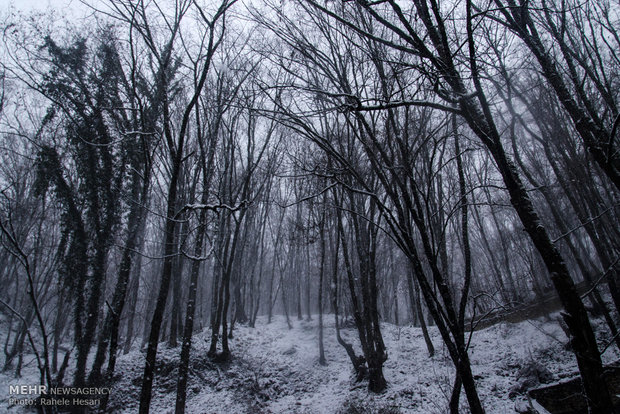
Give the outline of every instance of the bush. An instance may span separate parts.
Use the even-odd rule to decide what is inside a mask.
[[[398,407],[385,404],[378,404],[372,401],[351,400],[347,400],[343,405],[338,411],[338,414],[400,414],[401,412]]]

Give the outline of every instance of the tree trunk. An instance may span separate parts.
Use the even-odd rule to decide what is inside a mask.
[[[318,300],[319,322],[318,320],[319,330],[319,365],[327,365],[325,357],[323,338],[323,284],[325,265],[326,245],[324,229],[326,216],[325,211],[325,207],[323,207],[323,212],[319,228],[320,234],[320,254]],[[324,197],[324,203],[326,200]]]
[[[158,344],[159,344],[160,332],[169,291],[172,272],[175,249],[175,240],[176,226],[175,207],[177,204],[177,182],[178,180],[181,160],[178,156],[172,168],[172,174],[168,190],[167,211],[165,225],[164,255],[162,272],[159,290],[152,319],[147,349],[146,359],[140,396],[139,414],[148,414],[152,395],[152,389]],[[181,147],[178,151],[183,151]]]
[[[103,365],[108,345],[110,346],[108,369],[107,375],[111,376],[114,372],[118,342],[118,334],[120,323],[120,318],[124,308],[127,289],[132,267],[132,261],[139,236],[142,230],[144,215],[143,204],[147,199],[150,186],[148,170],[143,178],[138,170],[134,169],[132,176],[132,192],[131,196],[133,201],[127,222],[127,237],[120,264],[119,271],[111,305],[108,310],[100,335],[98,346],[89,378],[89,383],[96,384],[101,381],[101,369]]]
[[[193,333],[197,287],[201,264],[201,260],[197,259],[192,261],[190,273],[190,281],[186,311],[184,329],[182,347],[180,357],[177,384],[177,392],[175,410],[175,414],[182,414],[185,412],[186,392],[190,358],[191,344]],[[198,233],[196,237],[194,251],[193,253],[195,257],[200,257],[203,247],[204,241],[204,237],[206,230],[205,226],[207,217],[207,210],[202,210],[199,218]]]

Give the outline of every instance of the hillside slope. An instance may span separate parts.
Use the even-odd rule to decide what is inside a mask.
[[[420,328],[399,327],[386,323],[381,326],[389,356],[383,372],[389,384],[387,391],[379,395],[368,393],[365,383],[354,383],[350,363],[344,349],[336,342],[333,316],[326,315],[325,335],[326,367],[318,364],[317,317],[310,321],[293,321],[294,329],[288,330],[283,317],[278,317],[270,324],[259,318],[256,329],[238,325],[231,343],[234,360],[226,364],[214,364],[206,357],[208,331],[195,335],[187,402],[187,413],[409,413],[432,414],[446,413],[452,385],[454,370],[436,329],[429,330],[437,350],[435,357],[429,358]],[[529,386],[561,379],[574,374],[576,370],[574,358],[564,345],[567,339],[556,321],[543,319],[513,324],[501,324],[473,333],[470,352],[473,369],[484,406],[490,414],[513,413],[523,399],[520,393]],[[143,351],[137,349],[119,358],[116,376],[107,412],[132,413],[137,411],[144,359]],[[176,371],[179,349],[170,349],[161,344],[152,404],[152,413],[170,413],[174,411],[176,384]],[[24,376],[18,383],[36,382],[37,375],[35,363],[26,357],[29,362],[24,369]],[[8,407],[8,400],[3,396],[0,409],[13,413],[24,412],[22,407]],[[606,362],[619,358],[616,349],[611,346],[603,355]],[[355,329],[343,329],[343,337],[357,345]],[[0,383],[9,385],[16,382],[8,371],[0,375]],[[462,412],[467,412],[467,404],[463,395],[461,399]]]

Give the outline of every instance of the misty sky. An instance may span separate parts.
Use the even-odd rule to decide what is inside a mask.
[[[87,7],[78,0],[0,0],[0,11],[4,11],[10,8],[22,11],[43,11],[49,8],[53,8],[65,14],[70,14],[81,10],[85,10]]]

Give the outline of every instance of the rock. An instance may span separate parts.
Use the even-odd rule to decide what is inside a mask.
[[[538,383],[534,385],[549,383],[554,380],[553,374],[544,366],[536,361],[532,361],[525,364],[518,372],[517,377],[525,379],[530,379]]]
[[[530,405],[526,400],[520,399],[515,402],[515,406],[514,407],[516,412],[520,414],[528,414],[532,413],[532,411]]]
[[[517,395],[525,393],[529,389],[539,385],[551,382],[554,378],[552,373],[543,365],[536,361],[532,360],[524,364],[524,366],[517,372],[517,383],[510,388],[509,392],[509,396],[511,399],[516,397]]]
[[[283,355],[292,355],[296,353],[297,351],[294,345],[288,349],[282,352]]]

